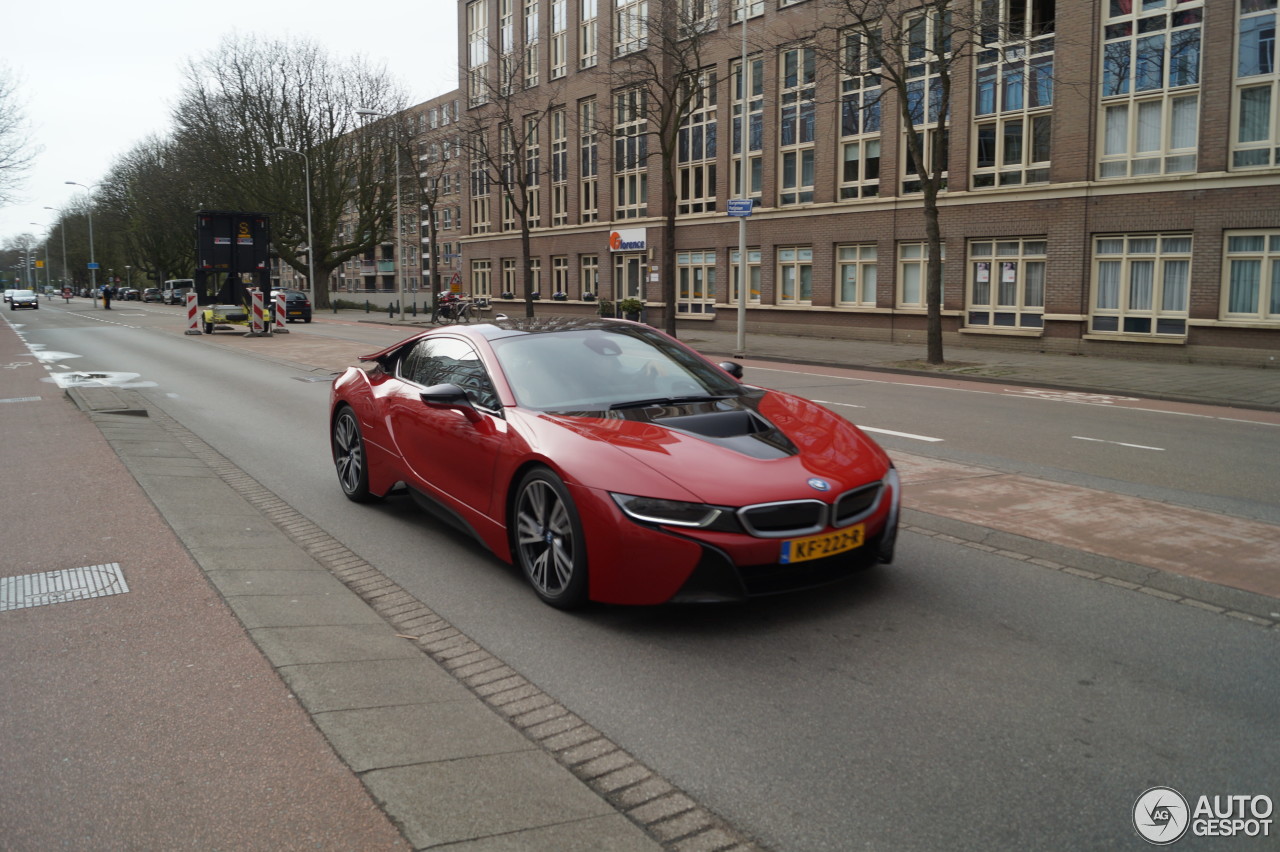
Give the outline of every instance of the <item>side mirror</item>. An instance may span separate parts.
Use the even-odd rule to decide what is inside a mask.
[[[432,407],[460,410],[470,420],[475,420],[479,417],[465,391],[456,384],[446,383],[429,387],[420,393],[420,397],[425,404]]]
[[[741,364],[734,362],[727,361],[725,362],[720,362],[718,366],[737,379],[742,379],[744,374]]]

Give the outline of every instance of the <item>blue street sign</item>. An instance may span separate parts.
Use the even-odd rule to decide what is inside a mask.
[[[96,270],[101,268],[99,264],[95,262],[91,262],[87,264],[87,268],[92,270]]]
[[[727,212],[730,217],[747,217],[751,215],[753,207],[753,203],[751,199],[727,199]]]

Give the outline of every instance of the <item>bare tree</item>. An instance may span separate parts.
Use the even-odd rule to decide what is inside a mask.
[[[229,37],[209,56],[189,64],[185,87],[175,111],[175,136],[197,179],[202,207],[272,213],[273,243],[281,259],[304,276],[310,272],[305,249],[313,251],[316,281],[309,282],[317,309],[329,307],[328,278],[343,262],[373,249],[385,238],[395,218],[393,181],[383,180],[395,140],[359,132],[361,108],[393,115],[404,107],[404,96],[383,69],[373,69],[359,58],[340,63],[307,41],[259,41],[250,37]],[[311,245],[307,245],[307,181],[310,181]],[[305,155],[303,162],[278,148]]]
[[[175,142],[152,136],[140,143],[116,161],[98,191],[96,210],[101,233],[105,236],[104,245],[119,246],[123,258],[141,273],[159,282],[171,277],[190,277],[196,262],[194,242],[192,238],[192,213],[199,204],[190,175],[185,170]]]
[[[663,212],[663,251],[660,260],[661,299],[665,304],[664,331],[675,336],[677,299],[675,246],[679,154],[683,134],[689,143],[686,123],[694,111],[716,97],[717,82],[706,53],[715,33],[716,4],[686,0],[653,4],[648,19],[622,20],[619,25],[629,29],[623,40],[631,49],[601,71],[614,95],[613,109],[604,112],[609,118],[598,130],[614,138],[612,161],[615,175],[657,157]],[[714,160],[714,142],[707,155]]]
[[[449,187],[455,186],[460,177],[458,170],[463,158],[463,151],[457,128],[451,122],[415,138],[412,129],[408,129],[404,137],[412,147],[406,152],[410,163],[417,162],[418,166],[412,169],[413,177],[409,180],[416,200],[415,209],[420,211],[422,227],[418,229],[419,237],[426,236],[427,262],[423,268],[422,281],[430,296],[430,311],[433,322],[437,317],[438,305],[440,258],[438,235],[438,217]],[[450,110],[451,104],[444,104],[443,109]]]
[[[24,111],[18,97],[18,83],[13,74],[7,69],[0,68],[0,207],[16,202],[18,192],[39,149],[31,146]]]
[[[871,74],[878,79],[878,96],[843,108],[865,111],[891,109],[897,114],[905,147],[904,183],[909,191],[920,193],[928,254],[925,285],[927,362],[944,364],[942,333],[942,233],[938,196],[946,189],[948,139],[954,81],[970,61],[975,41],[998,4],[950,0],[823,0],[816,27],[795,36],[812,44],[814,50],[848,79]]]

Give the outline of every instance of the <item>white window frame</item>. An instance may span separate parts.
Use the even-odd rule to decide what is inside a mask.
[[[966,286],[966,326],[983,329],[1043,330],[1047,263],[1047,240],[1041,236],[974,239],[968,243],[969,259]]]
[[[762,253],[759,248],[748,248],[747,252],[749,287],[747,298],[747,305],[759,305],[761,301],[761,285]],[[731,272],[728,299],[730,305],[738,305],[738,284],[740,276],[740,251],[735,248],[730,251],[729,258]]]
[[[910,241],[898,243],[898,264],[895,285],[895,308],[909,310],[924,310],[927,306],[927,283],[928,243],[924,241]],[[942,275],[945,282],[945,243],[940,248],[943,262]]]
[[[1089,316],[1089,335],[1155,338],[1185,338],[1189,309],[1193,240],[1190,233],[1140,233],[1101,235],[1094,237]]]
[[[778,170],[777,174],[779,207],[813,203],[816,178],[816,143],[817,109],[816,99],[817,51],[808,45],[784,48],[779,55]]]
[[[1280,229],[1269,230],[1227,231],[1224,235],[1223,277],[1221,291],[1220,318],[1228,322],[1266,323],[1280,327]]]
[[[783,246],[777,248],[777,284],[776,305],[802,306],[812,305],[813,279],[813,250],[811,246]]]
[[[708,70],[689,75],[686,83],[694,92],[678,132],[677,155],[677,215],[711,212],[717,210],[717,74]]]
[[[1232,171],[1280,166],[1280,70],[1277,66],[1275,27],[1280,21],[1280,11],[1275,0],[1247,3],[1241,0],[1235,31],[1235,54],[1232,129]]]
[[[621,56],[647,49],[648,42],[648,0],[617,0],[614,17],[614,56]]]
[[[877,307],[878,264],[876,243],[871,243],[837,245],[836,250],[836,305],[840,307],[873,308]]]

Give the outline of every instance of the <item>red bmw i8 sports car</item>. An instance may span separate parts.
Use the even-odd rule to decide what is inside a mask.
[[[893,557],[900,503],[899,477],[885,452],[850,422],[806,398],[743,384],[739,364],[715,365],[671,337],[640,323],[592,318],[532,318],[432,329],[362,359],[367,365],[349,368],[332,384],[330,421],[332,452],[342,490],[353,502],[375,500],[403,483],[423,506],[468,532],[503,559],[518,565],[542,601],[568,609],[588,601],[633,604],[734,600],[823,584]]]

